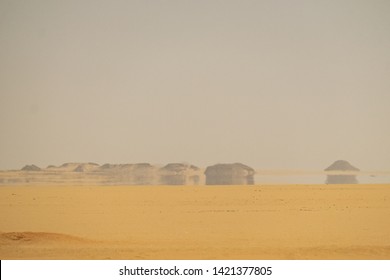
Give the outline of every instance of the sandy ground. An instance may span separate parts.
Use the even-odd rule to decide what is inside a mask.
[[[248,186],[67,186],[0,186],[0,259],[390,259],[390,185],[299,185],[259,186]]]

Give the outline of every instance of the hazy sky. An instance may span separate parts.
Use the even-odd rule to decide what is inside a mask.
[[[241,162],[256,168],[299,168],[322,169],[338,159],[346,159],[359,168],[390,170],[390,0],[262,1],[225,0],[129,1],[68,1],[38,0],[32,1],[0,0],[0,169],[20,169],[23,165],[33,163],[42,167],[67,162],[127,163],[144,162],[156,163],[187,162],[200,166],[223,162]]]

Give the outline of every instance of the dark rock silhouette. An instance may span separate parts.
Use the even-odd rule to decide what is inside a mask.
[[[182,163],[170,163],[163,167],[159,169],[160,177],[160,183],[164,185],[184,185],[191,184],[195,185],[199,184],[199,175],[193,174],[194,172],[199,170],[199,168],[195,166]]]
[[[328,184],[358,184],[358,182],[356,174],[328,174],[325,183]],[[352,165],[347,161],[343,160],[337,160],[327,168],[326,167],[325,171],[338,172],[353,172],[355,173],[360,171],[361,170]]]
[[[359,171],[361,170],[357,168],[352,165],[347,161],[343,160],[338,160],[325,169],[325,171]]]
[[[253,168],[240,163],[235,163],[233,164],[218,164],[211,166],[207,167],[205,172],[206,178],[206,185],[250,185],[254,184],[254,176],[255,172]]]
[[[20,170],[25,171],[42,171],[40,170],[42,169],[37,166],[33,164],[31,165],[26,165]]]

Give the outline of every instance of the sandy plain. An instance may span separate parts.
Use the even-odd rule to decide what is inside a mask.
[[[265,185],[243,186],[32,186],[0,186],[0,259],[197,259],[390,259],[390,185],[361,185]]]

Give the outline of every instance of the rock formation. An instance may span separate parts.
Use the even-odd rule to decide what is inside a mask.
[[[347,161],[343,160],[338,160],[325,169],[325,171],[359,171],[361,170],[357,168],[352,165]]]
[[[195,166],[182,163],[170,163],[159,169],[160,177],[160,184],[167,185],[195,185],[199,184],[199,175],[195,174],[199,169],[199,168]]]
[[[357,184],[358,182],[357,177],[355,173],[359,172],[360,170],[352,165],[347,161],[343,160],[337,160],[331,165],[327,168],[324,170],[327,171],[331,172],[334,174],[329,174],[327,175],[325,183],[328,184]],[[343,173],[348,173],[346,174],[341,174]]]
[[[155,167],[148,163],[137,163],[131,165],[131,172],[132,180],[133,184],[142,185],[150,185],[154,184],[155,178]]]
[[[42,169],[37,166],[33,164],[31,165],[26,165],[20,170],[25,171],[42,171],[40,170]]]
[[[240,163],[235,163],[233,164],[218,164],[211,166],[207,167],[205,172],[206,178],[206,185],[250,185],[254,184],[254,176],[255,172],[253,168]]]

